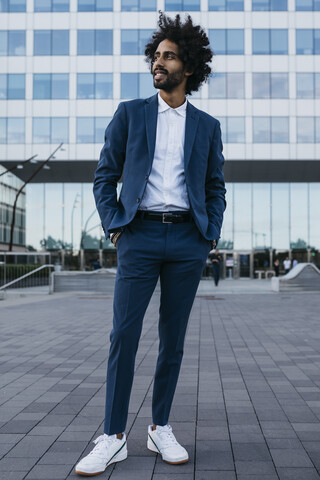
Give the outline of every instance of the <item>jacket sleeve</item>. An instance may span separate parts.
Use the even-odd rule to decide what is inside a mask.
[[[124,103],[120,103],[119,106],[105,132],[105,143],[101,151],[100,157],[95,175],[93,191],[97,208],[101,221],[103,229],[107,237],[109,234],[108,229],[113,217],[118,209],[117,194],[117,184],[121,176],[125,159],[127,139],[127,122],[126,109]]]
[[[209,229],[214,232],[218,232],[219,236],[214,235],[214,239],[220,238],[220,233],[222,225],[223,216],[226,206],[225,196],[226,192],[223,173],[224,157],[222,153],[223,149],[221,134],[220,123],[217,121],[214,132],[210,151],[207,171],[206,176],[206,205],[209,221]]]

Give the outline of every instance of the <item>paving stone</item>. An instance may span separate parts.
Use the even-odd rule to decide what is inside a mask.
[[[306,293],[288,296],[259,294],[225,295],[222,302],[210,301],[204,296],[196,298],[189,322],[183,363],[169,421],[178,439],[189,451],[191,461],[178,467],[166,464],[161,457],[146,449],[146,429],[151,420],[153,378],[158,350],[157,329],[159,294],[157,289],[146,313],[136,361],[136,375],[134,380],[127,427],[129,456],[127,460],[107,469],[103,477],[109,480],[122,480],[130,475],[130,480],[290,480],[320,480],[320,405],[318,296]],[[0,398],[6,402],[0,409],[0,450],[5,456],[0,462],[0,474],[7,480],[53,480],[79,479],[74,472],[74,464],[94,447],[91,441],[103,432],[106,361],[112,324],[112,294],[99,300],[81,299],[84,295],[73,294],[28,302],[22,299],[8,307],[1,301],[0,310],[10,314],[10,322],[1,323],[0,356]],[[113,279],[105,286],[111,293]],[[281,315],[285,304],[286,316]]]

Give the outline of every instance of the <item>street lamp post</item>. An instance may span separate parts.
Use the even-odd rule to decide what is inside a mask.
[[[79,194],[78,192],[75,197],[72,209],[71,216],[71,243],[72,255],[73,253],[74,246],[73,241],[73,232],[74,230],[73,225],[74,215],[74,211],[77,205]]]
[[[15,200],[13,207],[11,226],[10,237],[9,247],[9,251],[12,251],[13,244],[14,228],[15,224],[16,208],[18,199],[21,193],[27,184],[39,173],[42,168],[44,168],[57,151],[62,147],[63,143],[60,143],[60,144],[50,155],[45,161],[40,164],[40,165],[30,177],[26,180],[22,186],[18,191],[16,195]]]

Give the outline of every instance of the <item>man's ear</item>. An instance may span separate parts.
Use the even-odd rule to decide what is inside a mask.
[[[185,70],[184,75],[188,77],[193,75],[194,72],[193,71],[191,72],[186,71]]]

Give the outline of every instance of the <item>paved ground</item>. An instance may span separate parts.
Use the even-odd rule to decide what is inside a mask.
[[[184,361],[170,419],[176,435],[189,451],[190,463],[179,466],[168,466],[156,455],[146,449],[146,428],[151,419],[152,380],[157,354],[157,317],[159,294],[155,293],[146,316],[136,363],[136,374],[131,400],[127,432],[129,459],[110,468],[97,478],[116,480],[315,480],[320,478],[320,302],[319,294],[271,294],[267,282],[228,283],[223,281],[217,290],[209,281],[202,283],[192,311],[186,342]],[[104,413],[106,359],[112,312],[112,277],[104,295],[84,294],[37,295],[12,298],[0,302],[0,387],[0,480],[60,480],[80,478],[73,473],[74,464],[93,447],[91,440],[102,433]]]

